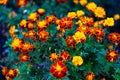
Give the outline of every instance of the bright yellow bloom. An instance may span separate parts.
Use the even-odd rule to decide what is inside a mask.
[[[38,15],[35,11],[35,13],[32,13],[28,15],[28,20],[32,22],[36,21],[38,19]]]
[[[11,26],[9,30],[9,33],[11,37],[15,37],[16,36],[15,31],[15,26]]]
[[[99,22],[97,21],[95,22],[94,23],[94,27],[99,27]]]
[[[43,21],[39,21],[38,20],[37,25],[40,30],[46,29],[47,28],[47,24],[45,20],[41,20]]]
[[[114,19],[112,18],[108,18],[105,20],[104,21],[103,25],[104,27],[109,26],[113,27],[114,25]]]
[[[19,25],[20,25],[21,28],[26,28],[27,24],[27,22],[24,18],[23,20],[21,20]]]
[[[82,6],[86,5],[88,1],[86,0],[80,0],[79,2]]]
[[[101,7],[97,7],[94,12],[95,17],[102,18],[104,18],[106,14],[105,10],[103,10],[105,9]]]
[[[7,4],[8,0],[0,0],[0,4],[5,4],[3,5]]]
[[[87,4],[86,7],[89,11],[95,11],[95,10],[97,7],[97,5],[93,2],[91,2]]]
[[[83,10],[78,10],[77,13],[77,17],[80,17],[84,15],[85,14]]]
[[[115,14],[114,16],[114,20],[119,20],[120,19],[120,15],[119,14]]]
[[[74,12],[68,12],[67,17],[71,18],[72,19],[76,18],[76,13]]]
[[[83,64],[83,60],[81,56],[74,56],[72,60],[72,62],[75,66],[79,66]]]
[[[37,11],[40,15],[44,15],[45,11],[45,9],[41,8],[40,7]]]

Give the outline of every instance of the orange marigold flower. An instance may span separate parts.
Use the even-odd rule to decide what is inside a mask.
[[[39,39],[42,41],[46,41],[49,37],[49,33],[44,30],[39,32],[38,33]]]
[[[106,80],[106,78],[102,78],[99,80]]]
[[[58,56],[59,57],[57,53],[51,53],[49,57],[51,61],[54,61],[58,60]]]
[[[8,3],[9,0],[0,0],[0,4],[4,4],[4,5]]]
[[[37,11],[39,15],[40,14],[42,17],[45,13],[45,9],[41,8],[40,7]]]
[[[79,66],[83,64],[83,60],[81,56],[74,56],[72,60],[72,62],[75,66]]]
[[[24,41],[23,40],[18,38],[14,38],[11,44],[11,48],[12,47],[14,51],[20,51],[21,49],[21,45],[22,45]]]
[[[47,28],[47,22],[44,20],[40,21],[39,22],[38,20],[37,25],[40,30],[43,30]]]
[[[117,60],[118,58],[118,53],[114,50],[108,50],[107,55],[106,53],[106,58],[109,62],[113,62]]]
[[[27,32],[23,32],[23,36],[26,38],[34,38],[36,36],[36,32],[35,32],[32,30],[31,30]]]
[[[20,54],[19,58],[20,62],[26,62],[30,59],[30,55],[27,53],[24,53]]]
[[[60,61],[57,62],[53,64],[52,65],[50,68],[50,72],[54,77],[59,78],[63,78],[66,74],[68,71],[67,67]]]
[[[76,14],[78,18],[84,15],[85,14],[83,10],[78,10]]]
[[[76,43],[73,37],[72,36],[68,36],[65,41],[66,41],[67,46],[69,47],[73,47],[74,48]]]
[[[77,16],[75,12],[68,12],[67,17],[72,18],[70,19],[75,19]]]
[[[73,22],[71,18],[65,17],[66,18],[62,18],[59,23],[58,25],[60,25],[60,27],[65,29],[69,29],[73,26]]]
[[[73,0],[74,3],[77,4],[79,3],[79,0]]]
[[[119,14],[115,14],[114,16],[114,20],[119,20],[120,19],[120,15]]]
[[[81,42],[79,43],[84,43],[86,41],[86,37],[84,33],[85,32],[80,32],[78,31],[72,36],[77,44],[78,43]]]
[[[48,25],[56,21],[57,18],[53,15],[49,15],[48,17],[47,15],[45,19]]]
[[[31,22],[33,22],[37,20],[38,19],[38,15],[35,11],[34,13],[30,13],[28,16],[28,20]]]
[[[17,0],[17,6],[19,7],[24,6],[30,1],[28,0]]]
[[[94,12],[97,7],[97,5],[93,2],[91,2],[86,5],[87,10]]]
[[[60,53],[60,60],[64,62],[68,60],[69,58],[70,60],[70,56],[68,52],[66,51],[64,51]]]
[[[12,79],[16,77],[18,75],[18,71],[16,69],[12,68],[10,69],[9,69],[6,75],[6,77],[12,78]]]
[[[86,0],[80,0],[79,2],[82,6],[86,5],[88,1]]]
[[[21,45],[22,49],[21,50],[22,52],[26,52],[30,51],[34,49],[34,45],[33,45],[28,42],[26,42]]]
[[[105,27],[109,26],[112,27],[114,26],[114,19],[112,18],[108,18],[104,20],[103,25]]]
[[[33,23],[28,23],[27,25],[27,29],[31,30],[32,29],[36,28],[35,27]]]
[[[118,33],[114,33],[116,32],[112,33],[109,33],[107,37],[109,41],[116,45],[120,43],[120,34]]]
[[[16,37],[15,30],[15,26],[10,26],[9,33],[11,37]]]
[[[89,28],[90,27],[86,26],[83,25],[79,27],[78,26],[77,31],[81,32],[85,32],[83,33],[86,34],[89,32]]]
[[[27,26],[27,22],[24,18],[23,20],[21,20],[19,25],[20,25],[21,28],[26,28]]]
[[[9,69],[5,66],[4,66],[1,71],[3,72],[1,73],[5,76],[7,74],[8,70]]]
[[[106,13],[104,9],[105,8],[99,7],[97,7],[94,11],[94,13],[95,17],[102,18],[104,18],[106,14]]]
[[[95,80],[95,76],[93,72],[88,72],[86,75],[86,80]]]

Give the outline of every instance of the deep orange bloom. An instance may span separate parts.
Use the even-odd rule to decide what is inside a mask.
[[[27,53],[24,53],[20,54],[19,58],[20,62],[26,62],[30,59],[30,55]]]
[[[95,76],[93,72],[88,72],[86,75],[86,80],[95,80]]]
[[[28,23],[27,25],[27,29],[31,30],[32,29],[36,28],[35,27],[33,23]]]
[[[60,53],[60,60],[64,62],[68,60],[69,58],[70,60],[70,56],[68,52],[66,51],[64,51]]]
[[[86,26],[83,25],[79,27],[78,26],[77,31],[84,32],[84,34],[87,34],[89,32],[89,28],[90,27]]]
[[[9,69],[6,75],[6,77],[12,78],[12,79],[16,77],[18,75],[18,71],[16,69],[12,68],[10,69]]]
[[[28,42],[26,42],[22,44],[21,47],[21,51],[24,52],[28,52],[34,49],[34,45],[33,45]]]
[[[117,60],[118,58],[118,53],[114,50],[108,50],[107,55],[106,53],[106,58],[109,62],[113,62]]]
[[[47,15],[45,19],[48,25],[56,21],[57,18],[53,15],[49,15],[48,17]]]
[[[59,78],[63,78],[66,74],[68,70],[66,66],[60,61],[57,62],[53,64],[52,65],[50,68],[50,72],[54,77]]]
[[[32,30],[31,30],[27,32],[23,32],[23,36],[26,38],[35,38],[36,34],[37,33]]]
[[[76,43],[73,37],[72,36],[68,36],[65,41],[66,41],[66,43],[69,48],[72,47],[74,48]]]
[[[54,61],[58,60],[58,56],[59,57],[57,53],[51,53],[49,57],[51,61]]]
[[[9,69],[5,66],[4,66],[1,71],[3,72],[1,73],[5,76],[7,74],[8,70]]]
[[[114,33],[116,32],[112,33],[109,33],[108,36],[107,36],[109,41],[116,45],[118,45],[120,42],[120,34],[118,33]]]
[[[9,0],[0,0],[0,4],[4,4],[4,5],[8,3]]]
[[[39,39],[42,41],[46,41],[49,37],[50,36],[49,33],[44,30],[39,32],[38,33]]]
[[[24,6],[30,1],[28,0],[17,0],[17,6],[19,7]]]

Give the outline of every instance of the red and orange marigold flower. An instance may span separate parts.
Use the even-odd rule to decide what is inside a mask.
[[[86,80],[95,80],[95,76],[93,72],[88,72],[86,75]]]
[[[30,59],[30,55],[27,53],[24,53],[20,54],[19,58],[20,62],[26,62]]]
[[[70,59],[70,56],[68,52],[66,51],[64,51],[60,53],[60,60],[64,62]]]
[[[57,62],[51,65],[50,69],[50,73],[55,77],[58,78],[62,78],[67,74],[68,70],[66,66],[60,61]]]
[[[33,45],[28,42],[24,42],[21,46],[21,51],[24,52],[28,52],[34,49],[34,45]]]
[[[28,0],[17,0],[17,6],[19,7],[24,6],[30,1]]]
[[[76,43],[73,37],[71,36],[66,37],[66,41],[65,39],[67,45],[69,48],[72,47],[74,48]]]
[[[10,69],[9,69],[6,75],[6,77],[8,77],[12,79],[16,77],[18,75],[18,71],[16,69],[12,68]]]
[[[58,60],[59,57],[57,53],[51,53],[49,57],[51,61],[55,61]]]
[[[118,58],[118,53],[114,50],[108,50],[107,55],[106,53],[106,58],[109,62],[113,62],[117,60]]]
[[[46,19],[47,25],[48,25],[56,21],[57,18],[53,15],[48,15],[50,16],[46,16],[45,21]]]

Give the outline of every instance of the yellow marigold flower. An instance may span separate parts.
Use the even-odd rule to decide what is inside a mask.
[[[86,5],[88,1],[86,0],[80,0],[79,2],[82,6]]]
[[[0,4],[5,4],[3,5],[7,4],[8,0],[0,0]]]
[[[99,22],[97,21],[95,22],[94,23],[94,27],[99,27]]]
[[[108,26],[113,27],[114,25],[114,19],[112,18],[108,18],[104,20],[103,26],[106,27]]]
[[[72,19],[76,18],[76,13],[74,12],[68,12],[67,17],[71,18]]]
[[[107,14],[106,13],[103,7],[97,7],[94,11],[95,18],[96,17],[101,18],[105,18],[103,17]]]
[[[49,57],[51,61],[55,61],[58,60],[59,57],[57,53],[51,53]]]
[[[17,0],[17,6],[19,7],[24,6],[30,1],[28,0]]]
[[[77,13],[77,17],[80,17],[84,15],[85,14],[83,10],[78,10]]]
[[[80,42],[81,43],[85,42],[86,38],[85,34],[83,33],[85,32],[81,32],[77,31],[73,36],[73,37],[77,44],[78,43]]]
[[[32,22],[36,21],[38,18],[38,14],[35,12],[28,15],[28,20]]]
[[[79,0],[73,0],[73,3],[78,4],[79,2]]]
[[[26,28],[27,24],[27,22],[24,18],[23,20],[21,20],[19,25],[20,25],[21,28]]]
[[[45,20],[41,20],[43,21],[39,21],[38,20],[37,25],[40,30],[43,30],[47,28],[47,24]]]
[[[11,26],[9,30],[9,33],[11,37],[15,37],[16,36],[15,31],[15,26]]]
[[[90,72],[86,74],[86,80],[95,80],[95,76],[93,72]]]
[[[87,4],[86,7],[88,10],[94,12],[92,11],[96,11],[94,10],[98,7],[97,6],[94,2],[91,2]]]
[[[83,64],[83,60],[81,56],[74,56],[72,60],[72,62],[75,66],[79,66]]]
[[[41,16],[45,14],[45,9],[41,8],[40,7],[37,11]]]
[[[115,14],[114,16],[114,20],[119,20],[120,19],[120,15],[119,14]]]

